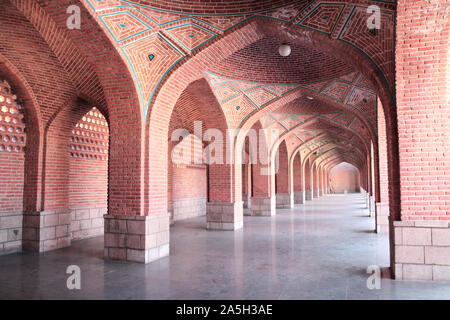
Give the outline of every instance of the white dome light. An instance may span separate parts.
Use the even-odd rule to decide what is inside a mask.
[[[284,57],[286,57],[290,55],[291,51],[291,47],[289,45],[285,44],[284,44],[279,47],[279,54]]]

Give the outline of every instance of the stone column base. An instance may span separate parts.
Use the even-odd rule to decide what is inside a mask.
[[[312,200],[312,191],[310,190],[306,190],[305,193],[305,200]]]
[[[294,203],[297,204],[303,204],[304,202],[304,193],[301,191],[297,192],[294,192]]]
[[[247,195],[244,195],[243,198],[243,208],[246,209],[251,207],[251,197]]]
[[[274,216],[276,213],[276,197],[267,197],[269,198],[261,197],[252,197],[252,216]]]
[[[366,209],[369,209],[369,216],[370,214],[370,194],[368,193],[366,193]]]
[[[33,213],[24,213],[23,224],[23,240],[22,247],[24,251],[44,252],[70,246],[71,242],[70,228],[71,218],[71,214],[69,210],[45,211]]]
[[[385,234],[389,233],[389,204],[387,203],[383,203],[379,202],[381,203],[376,203],[376,232],[380,234]]]
[[[319,189],[317,188],[313,190],[312,196],[313,200],[314,198],[318,198],[319,196]]]
[[[23,218],[23,212],[4,212],[0,214],[0,255],[2,255],[16,252],[20,252],[22,249]]]
[[[283,209],[288,209],[293,208],[293,203],[291,203],[291,194],[287,193],[279,193],[281,194],[276,194],[276,208]]]
[[[370,196],[369,199],[369,211],[370,217],[374,217],[376,212],[375,198],[374,196]]]
[[[237,230],[243,228],[243,201],[240,201],[232,203],[212,202],[207,202],[207,230],[217,230],[232,231]]]
[[[105,259],[120,260],[142,263],[148,263],[169,255],[169,214],[156,214],[158,215],[142,216],[118,215],[105,215],[104,253]]]
[[[394,278],[400,280],[420,280],[443,281],[450,281],[450,221],[395,221],[390,225],[393,229],[394,241],[395,246],[392,263]]]

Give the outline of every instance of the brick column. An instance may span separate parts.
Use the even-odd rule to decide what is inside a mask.
[[[312,174],[311,172],[312,181],[311,186],[312,186],[311,190],[312,190],[311,194],[312,198],[313,199],[318,197],[318,189],[319,191],[318,182],[318,170],[316,165],[315,164],[312,168]]]
[[[243,212],[242,189],[239,187],[234,195],[233,173],[233,165],[227,164],[211,164],[209,167],[209,200],[207,204],[207,229],[212,230],[236,230],[243,227]],[[242,164],[235,165],[235,170],[242,170]],[[242,172],[239,173],[242,177]]]
[[[302,167],[303,187],[304,185],[303,191],[304,189],[304,199],[305,203],[308,200],[312,200],[312,177],[311,170],[309,162],[309,158]]]
[[[256,216],[274,216],[276,213],[276,199],[274,195],[274,186],[272,186],[274,177],[274,172],[270,172],[272,170],[266,166],[263,166],[259,164],[252,165],[253,173],[253,195],[251,201],[251,215]]]
[[[378,138],[379,160],[379,173],[380,195],[380,201],[376,203],[376,229],[377,233],[389,233],[389,210],[388,169],[387,150],[386,127],[384,112],[380,101],[378,98],[377,110],[378,108]]]
[[[450,153],[449,126],[450,110],[448,81],[450,77],[449,70],[449,40],[448,9],[448,0],[428,1],[413,1],[399,0],[397,10],[396,39],[396,84],[400,171],[400,184],[401,204],[400,221],[391,221],[391,236],[395,235],[395,246],[391,256],[391,264],[395,279],[424,279],[437,281],[450,280],[450,232],[448,223],[450,211],[449,191],[450,171]]]
[[[292,208],[294,204],[290,202],[293,198],[291,196],[290,181],[292,173],[290,169],[289,163],[288,154],[285,141],[279,145],[278,169],[276,173],[276,208]]]
[[[322,168],[318,168],[318,196],[320,197],[324,195],[323,190],[323,173]]]
[[[293,160],[292,167],[293,174],[292,175],[292,180],[293,180],[292,184],[293,192],[294,204],[303,204],[304,202],[304,197],[302,185],[303,183],[302,178],[302,165],[300,159],[300,153],[297,153],[297,154]]]

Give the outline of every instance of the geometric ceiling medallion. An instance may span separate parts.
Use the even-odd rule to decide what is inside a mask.
[[[193,51],[216,36],[215,33],[193,23],[188,23],[181,25],[172,27],[165,29],[168,34],[174,38],[186,49],[190,51]]]
[[[337,82],[333,82],[329,87],[325,89],[322,93],[328,96],[333,99],[337,100],[341,102],[344,102],[350,87],[348,84]]]
[[[146,115],[149,103],[156,89],[168,71],[185,56],[162,36],[158,33],[156,33],[125,45],[121,49],[132,67],[142,101],[144,114]]]
[[[237,90],[231,82],[225,84],[215,88],[213,90],[217,98],[220,103],[224,103],[240,95],[241,94],[239,90]]]
[[[246,95],[259,107],[260,107],[272,101],[278,97],[277,95],[262,87],[259,87],[250,92],[246,92]]]
[[[112,36],[116,42],[121,42],[138,35],[144,32],[152,29],[151,27],[128,11],[123,11],[114,13],[101,15],[99,16],[105,26]]]
[[[300,21],[298,25],[305,27],[330,35],[333,31],[335,26],[339,20],[341,14],[346,4],[319,4]]]

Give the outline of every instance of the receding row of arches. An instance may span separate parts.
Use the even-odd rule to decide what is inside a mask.
[[[2,75],[11,85],[23,108],[25,150],[20,152],[23,182],[18,188],[16,206],[4,210],[23,215],[23,249],[41,251],[68,246],[71,240],[97,235],[104,231],[106,258],[148,262],[169,254],[170,221],[205,215],[207,229],[232,230],[243,228],[243,215],[275,215],[277,208],[288,208],[331,192],[353,192],[363,189],[372,212],[381,202],[387,214],[383,213],[383,226],[378,219],[373,229],[387,232],[387,218],[399,219],[399,185],[397,125],[393,96],[385,77],[375,63],[354,47],[311,29],[300,29],[277,20],[258,17],[250,19],[226,32],[184,58],[161,80],[150,101],[143,101],[141,90],[121,49],[117,47],[89,8],[83,7],[83,14],[89,17],[82,27],[85,32],[62,33],[63,19],[54,12],[68,2],[48,3],[48,13],[35,1],[29,7],[13,0],[14,6],[2,5],[4,14],[14,15],[23,22],[19,34],[2,35],[1,41],[8,43],[28,33],[38,38],[41,51],[29,44],[33,52],[45,52],[46,59],[38,62],[35,69],[29,59],[20,60],[20,52],[11,48],[0,52]],[[352,90],[357,88],[356,74],[366,81],[377,101],[376,107],[365,105],[370,99],[361,96],[361,109],[311,89],[316,82],[286,90],[268,102],[257,104],[244,89],[236,99],[225,102],[218,97],[218,90],[209,79],[211,73],[224,77],[234,86],[240,81],[250,82],[247,76],[232,72],[240,69],[228,67],[251,50],[259,51],[258,63],[271,60],[269,49],[288,41],[298,57],[303,52],[322,58],[319,67],[336,65],[336,74],[325,72],[317,81],[340,79]],[[263,87],[260,98],[274,93],[273,85],[289,85],[275,72],[265,77],[274,83],[261,84],[255,79],[256,86]],[[174,141],[173,131],[183,129],[182,150],[192,149],[192,156],[185,164],[176,161],[180,135]],[[256,147],[247,138],[249,129],[259,133]],[[204,164],[204,159],[217,158],[220,153],[224,162]],[[40,24],[32,13],[41,9],[44,23]],[[378,114],[377,125],[370,121],[369,112]],[[60,50],[54,43],[68,43],[68,50]],[[56,30],[54,37],[45,29],[47,25]],[[196,132],[195,122],[200,122],[201,133]],[[218,132],[225,141],[217,145]],[[46,71],[42,76],[37,75],[36,69]],[[79,233],[74,234],[78,220],[80,225]],[[280,135],[274,136],[271,132],[278,129]],[[9,157],[1,163],[12,163]],[[196,158],[198,149],[203,159]],[[68,56],[72,51],[80,54]],[[251,155],[256,148],[257,157]]]

